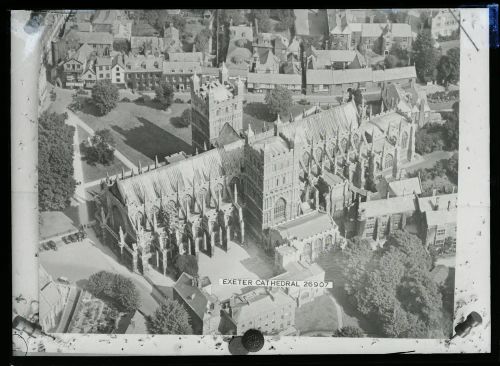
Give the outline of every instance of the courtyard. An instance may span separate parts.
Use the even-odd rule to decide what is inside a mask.
[[[212,284],[212,293],[221,300],[227,299],[234,293],[238,293],[241,288],[240,286],[219,285],[219,279],[226,278],[257,279],[267,279],[273,277],[273,263],[271,259],[266,256],[262,249],[257,246],[253,241],[247,240],[246,247],[231,241],[227,252],[216,246],[215,253],[211,258],[204,254],[200,254],[198,263],[200,276],[208,276]]]

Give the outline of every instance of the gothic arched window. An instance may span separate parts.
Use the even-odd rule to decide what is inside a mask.
[[[401,144],[403,149],[405,149],[407,147],[408,143],[408,133],[406,132],[405,131],[402,135]]]
[[[275,224],[284,221],[286,218],[286,201],[282,198],[281,198],[275,203],[274,210],[274,218]]]
[[[310,157],[308,152],[304,152],[302,157],[304,166],[307,167],[309,163]]]
[[[393,163],[393,155],[389,154],[387,154],[384,161],[384,169],[392,167]]]

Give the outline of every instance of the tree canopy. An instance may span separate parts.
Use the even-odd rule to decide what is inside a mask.
[[[86,289],[95,296],[112,302],[121,310],[130,311],[138,309],[140,305],[140,295],[134,283],[129,279],[119,274],[116,274],[105,271],[101,271],[91,275],[86,286]]]
[[[452,48],[447,51],[446,55],[441,56],[437,65],[437,81],[440,85],[444,85],[446,88],[450,83],[454,84],[459,81],[460,71],[460,48]]]
[[[40,211],[55,210],[61,210],[67,207],[71,198],[75,191],[76,182],[73,177],[74,172],[73,167],[73,159],[74,149],[73,145],[74,127],[66,124],[67,114],[48,113],[46,110],[40,116],[38,120],[38,189],[39,193],[38,197],[39,207]]]
[[[165,109],[169,107],[172,103],[173,102],[174,94],[173,86],[170,84],[164,81],[162,81],[159,86],[156,87],[155,90],[156,99]]]
[[[207,28],[203,28],[195,37],[194,43],[197,51],[202,52],[208,52],[208,49],[209,41],[212,35],[210,30]]]
[[[345,326],[339,329],[338,329],[334,332],[333,337],[348,337],[355,338],[364,337],[364,335],[363,331],[359,328],[355,326]]]
[[[288,116],[293,103],[292,96],[291,92],[286,88],[282,86],[278,85],[273,89],[271,89],[268,93],[265,98],[265,104],[267,105],[269,113],[277,118],[278,115],[284,116]]]
[[[119,97],[119,93],[117,87],[108,80],[96,82],[92,89],[92,100],[98,111],[101,115],[105,115],[115,108],[117,104]]]
[[[419,33],[413,45],[413,56],[417,77],[424,82],[434,80],[434,75],[438,61],[439,53],[434,46],[434,42],[430,30],[424,27]]]
[[[146,317],[146,325],[150,334],[192,334],[192,329],[188,313],[182,305],[175,300],[169,299],[165,299],[164,301],[156,310],[152,315]]]
[[[438,336],[443,334],[445,321],[442,309],[442,296],[440,288],[429,275],[432,264],[432,259],[417,236],[401,230],[397,230],[388,236],[382,248],[372,250],[367,240],[356,238],[349,241],[344,249],[335,255],[334,263],[340,274],[339,278],[350,300],[359,312],[366,316],[382,335],[392,337],[412,337],[421,338]],[[337,334],[343,334],[342,329]]]
[[[96,131],[94,136],[91,139],[91,145],[86,147],[85,152],[85,156],[88,163],[92,165],[98,163],[105,165],[111,164],[114,160],[115,142],[111,132],[109,129],[101,129]]]

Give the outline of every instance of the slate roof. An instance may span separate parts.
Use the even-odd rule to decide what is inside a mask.
[[[420,212],[432,211],[439,199],[439,206],[440,210],[447,210],[448,202],[450,202],[450,207],[456,207],[458,202],[458,193],[451,193],[453,194],[435,195],[437,196],[423,197],[418,199],[418,203]]]
[[[243,140],[229,123],[225,123],[222,128],[216,140],[216,141],[219,146],[223,146],[241,140]]]
[[[132,26],[132,36],[159,36],[159,32],[153,27],[150,24],[146,23],[134,23]]]
[[[427,226],[439,226],[447,224],[452,224],[457,222],[457,209],[450,209],[449,211],[445,209],[446,210],[432,211],[426,211],[425,214],[426,218]]]
[[[131,72],[162,72],[163,65],[162,67],[163,59],[158,57],[139,55],[129,55],[125,57],[125,70]],[[157,67],[155,66],[155,62],[159,66]],[[145,67],[141,67],[144,63]]]
[[[285,268],[286,272],[277,276],[273,277],[272,280],[284,280],[295,281],[299,280],[302,281],[306,281],[310,279],[318,276],[323,277],[322,280],[324,280],[325,271],[321,267],[319,264],[315,263],[306,266],[300,262],[292,262],[287,264]]]
[[[203,60],[203,53],[201,52],[168,52],[168,61],[181,62],[197,62],[201,64]]]
[[[201,72],[201,68],[198,62],[181,62],[163,61],[163,74],[192,74]]]
[[[417,194],[421,194],[422,193],[420,181],[418,177],[413,177],[411,178],[393,181],[388,183],[389,190],[393,195],[398,196]]]
[[[71,30],[66,37],[77,38],[80,43],[108,45],[112,45],[113,41],[113,35],[107,32],[83,32],[75,30]]]
[[[278,74],[274,73],[270,74],[266,73],[250,73],[249,71],[247,81],[249,83],[274,84],[282,84],[301,85],[302,81],[301,75],[295,74]]]
[[[359,210],[367,217],[375,217],[392,214],[413,211],[415,210],[415,201],[413,196],[402,196],[400,197],[394,197],[386,199],[372,200],[360,203]]]
[[[330,84],[344,84],[360,82],[378,82],[395,80],[416,78],[415,66],[409,66],[383,70],[373,70],[369,68],[336,70],[321,70],[308,69],[306,75],[306,80],[308,85]]]
[[[187,304],[191,307],[197,316],[201,319],[203,319],[205,312],[207,308],[207,304],[209,301],[214,302],[216,299],[210,296],[200,288],[196,286],[192,286],[193,277],[186,273],[182,273],[178,280],[175,282],[174,288],[184,301]]]
[[[311,213],[301,216],[297,218],[278,225],[275,229],[280,232],[283,238],[296,238],[299,240],[307,239],[315,235],[337,227],[334,221],[325,213],[315,211]]]

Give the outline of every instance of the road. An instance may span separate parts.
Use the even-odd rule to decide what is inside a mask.
[[[159,304],[161,297],[153,287],[143,277],[138,274],[130,272],[125,266],[119,263],[111,250],[103,245],[98,241],[90,230],[87,230],[89,237],[81,242],[64,245],[56,251],[44,251],[39,254],[40,262],[51,276],[55,279],[62,276],[82,287],[91,275],[102,270],[120,274],[132,280],[136,286],[140,294],[141,300],[141,305],[140,310],[147,315],[152,314]]]

